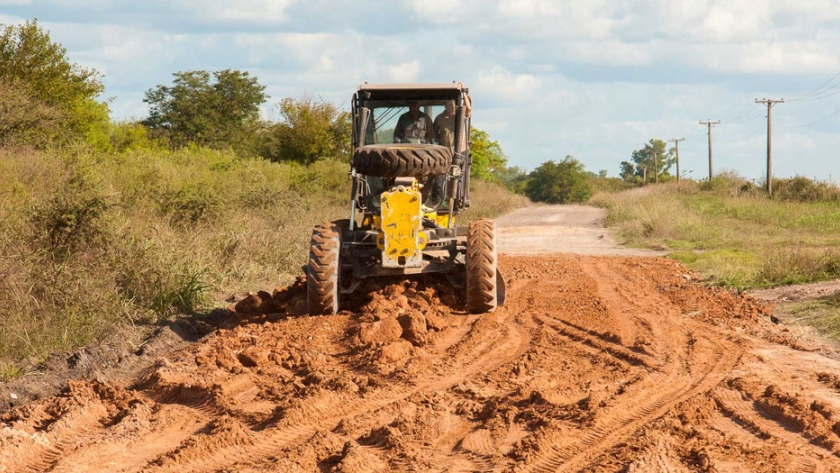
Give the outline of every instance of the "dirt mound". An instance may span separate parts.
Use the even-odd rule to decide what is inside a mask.
[[[305,279],[275,291],[250,294],[230,308],[216,313],[219,320],[201,340],[157,358],[140,376],[116,380],[71,381],[60,395],[13,408],[0,416],[0,471],[321,471],[344,472],[393,471],[840,471],[840,402],[837,398],[839,362],[820,353],[797,350],[790,332],[766,320],[771,310],[747,296],[706,286],[678,263],[663,259],[559,256],[548,258],[502,258],[508,289],[508,304],[490,315],[467,314],[461,294],[443,278],[421,277],[404,280],[373,280],[343,301],[338,316],[305,317]]]

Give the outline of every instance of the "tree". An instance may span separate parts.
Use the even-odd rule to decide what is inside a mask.
[[[633,182],[639,184],[667,180],[671,177],[668,171],[675,162],[674,148],[666,151],[666,145],[664,141],[656,139],[652,139],[640,150],[634,150],[631,156],[632,162],[624,161],[620,163],[620,177],[627,182]]]
[[[5,92],[31,104],[34,116],[50,116],[47,122],[37,120],[29,125],[39,126],[47,124],[42,133],[29,133],[29,137],[38,135],[38,142],[29,144],[39,145],[55,139],[67,141],[80,136],[94,145],[107,146],[107,133],[109,122],[107,103],[98,101],[97,97],[104,89],[100,75],[95,69],[89,69],[70,63],[66,56],[66,49],[59,44],[51,41],[49,34],[41,29],[35,19],[18,26],[6,25],[0,31],[0,81]],[[12,133],[7,129],[1,132],[8,136]]]
[[[509,190],[515,193],[524,194],[528,179],[528,175],[524,168],[517,166],[512,166],[496,173],[499,179],[505,186]]]
[[[339,109],[331,103],[305,96],[299,99],[284,98],[278,105],[281,116],[281,121],[269,127],[261,144],[261,155],[274,161],[294,161],[304,164],[309,164],[319,160],[331,158],[341,160],[349,160],[352,130],[350,113]]]
[[[266,100],[265,87],[247,72],[228,69],[214,72],[202,71],[175,72],[172,86],[159,85],[147,91],[144,100],[150,107],[150,114],[143,123],[156,135],[168,140],[172,147],[180,147],[191,143],[214,148],[231,147],[240,152],[248,152],[252,150],[260,125],[259,117],[260,107]]]
[[[500,182],[500,173],[504,173],[507,165],[507,158],[498,142],[491,140],[487,132],[471,127],[470,136],[470,151],[472,155],[471,175],[476,178],[490,182]]]
[[[571,156],[566,156],[561,162],[556,163],[552,160],[545,162],[528,175],[529,179],[526,186],[525,193],[531,200],[556,204],[575,202],[586,202],[591,196],[592,192],[587,181],[587,175],[584,165]]]

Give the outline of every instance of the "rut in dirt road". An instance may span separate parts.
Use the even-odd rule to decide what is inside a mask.
[[[832,352],[803,351],[791,333],[764,320],[769,310],[748,297],[701,285],[677,262],[657,258],[560,256],[552,257],[501,257],[508,286],[508,303],[492,314],[469,315],[461,298],[443,279],[427,278],[379,282],[347,301],[347,310],[335,316],[299,317],[305,296],[301,282],[274,295],[258,294],[238,304],[226,326],[185,349],[160,359],[149,373],[123,384],[76,380],[62,395],[17,408],[0,416],[0,471],[330,471],[341,472],[394,471],[789,471],[840,471],[840,370]]]

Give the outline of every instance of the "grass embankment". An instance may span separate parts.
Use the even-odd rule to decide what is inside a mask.
[[[632,246],[670,250],[669,257],[679,260],[690,268],[711,278],[715,283],[741,289],[751,289],[840,278],[840,191],[835,187],[801,178],[774,181],[776,192],[774,199],[768,199],[765,193],[736,176],[724,175],[712,181],[711,185],[685,180],[679,188],[673,183],[645,187],[614,194],[601,193],[595,196],[591,202],[607,208],[607,225],[616,229],[619,237]],[[840,297],[833,296],[827,299],[790,308],[796,312],[791,320],[798,319],[840,339]],[[819,309],[819,315],[804,313]]]
[[[50,353],[83,346],[124,324],[155,323],[176,313],[195,314],[219,305],[232,293],[272,287],[291,282],[307,259],[310,232],[315,223],[347,216],[349,187],[347,164],[328,161],[306,167],[274,163],[261,159],[242,159],[231,153],[194,148],[172,152],[143,150],[114,155],[91,153],[83,150],[48,153],[0,150],[0,307],[0,381],[20,374],[18,361],[26,357],[46,358]],[[523,204],[498,186],[476,183],[473,199],[476,210],[470,217],[491,216]]]

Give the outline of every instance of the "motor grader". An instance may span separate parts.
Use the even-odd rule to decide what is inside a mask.
[[[456,226],[457,214],[470,206],[470,171],[472,158],[469,147],[471,101],[468,89],[459,82],[437,84],[362,84],[352,98],[353,153],[350,171],[352,183],[348,218],[316,226],[312,233],[308,262],[306,266],[308,311],[313,315],[335,314],[339,309],[342,296],[353,292],[364,279],[375,277],[443,273],[456,288],[465,291],[466,308],[473,313],[491,312],[505,301],[504,281],[497,268],[498,257],[494,221],[487,219],[474,220],[466,227]]]

